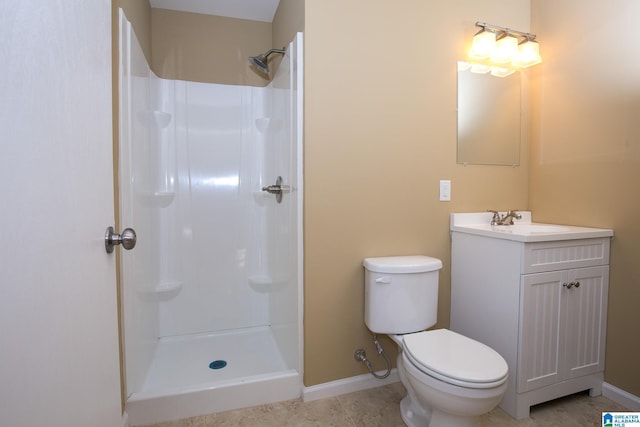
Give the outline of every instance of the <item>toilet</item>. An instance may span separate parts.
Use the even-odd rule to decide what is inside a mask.
[[[409,427],[475,427],[480,425],[480,416],[490,411],[499,404],[507,388],[508,366],[503,357],[486,345],[447,329],[425,330],[436,324],[437,317],[438,281],[442,262],[438,259],[425,256],[397,256],[389,257],[366,258],[363,263],[365,270],[365,323],[372,332],[389,335],[399,348],[397,367],[400,379],[407,392],[400,405],[402,419]]]

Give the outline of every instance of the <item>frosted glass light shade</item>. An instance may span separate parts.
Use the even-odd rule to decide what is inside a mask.
[[[481,60],[489,58],[492,54],[495,49],[496,45],[496,34],[492,32],[488,31],[482,31],[474,36],[471,48],[468,54],[469,57],[474,59]]]
[[[472,64],[470,70],[472,73],[481,74],[485,74],[491,71],[491,66],[490,66],[486,64]]]
[[[498,63],[509,63],[515,58],[518,53],[518,40],[514,37],[507,35],[496,42],[496,48],[491,57],[491,61]]]
[[[465,71],[471,68],[471,63],[464,61],[458,61],[457,64],[458,71]]]
[[[514,59],[512,63],[515,66],[526,68],[537,64],[543,62],[539,53],[539,44],[534,41],[527,41],[521,44],[520,44],[518,53]]]
[[[498,77],[505,77],[510,75],[514,73],[516,71],[512,68],[494,66],[492,67],[491,68],[491,75]]]

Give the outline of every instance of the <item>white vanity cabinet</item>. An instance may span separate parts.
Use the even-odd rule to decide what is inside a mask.
[[[604,364],[609,265],[609,254],[611,230],[594,229],[598,233],[577,235],[552,233],[543,238],[539,235],[529,238],[506,233],[494,238],[490,233],[475,234],[457,230],[452,227],[451,329],[490,346],[500,353],[509,365],[508,389],[499,406],[516,419],[528,417],[530,406],[583,390],[590,390],[591,395],[600,395],[602,387]]]

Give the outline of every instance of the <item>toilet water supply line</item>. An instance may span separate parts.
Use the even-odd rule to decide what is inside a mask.
[[[376,373],[373,369],[370,361],[366,357],[366,353],[364,349],[357,349],[354,355],[356,360],[364,363],[367,367],[369,371],[374,377],[379,379],[383,379],[387,378],[390,374],[391,370],[391,362],[381,345],[378,341],[375,333],[372,333],[374,345],[378,354],[383,356],[386,362],[387,366],[387,370],[384,374],[380,375]]]

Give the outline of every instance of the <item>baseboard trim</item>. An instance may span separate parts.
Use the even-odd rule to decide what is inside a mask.
[[[632,411],[640,411],[640,397],[634,395],[623,390],[608,383],[604,382],[602,386],[602,394],[606,397],[610,399]]]
[[[400,381],[398,373],[395,367],[386,379],[378,379],[369,374],[365,374],[353,377],[338,380],[303,388],[302,395],[302,399],[306,402],[326,398],[377,387],[395,383]],[[377,373],[380,374],[385,373],[382,371]]]

